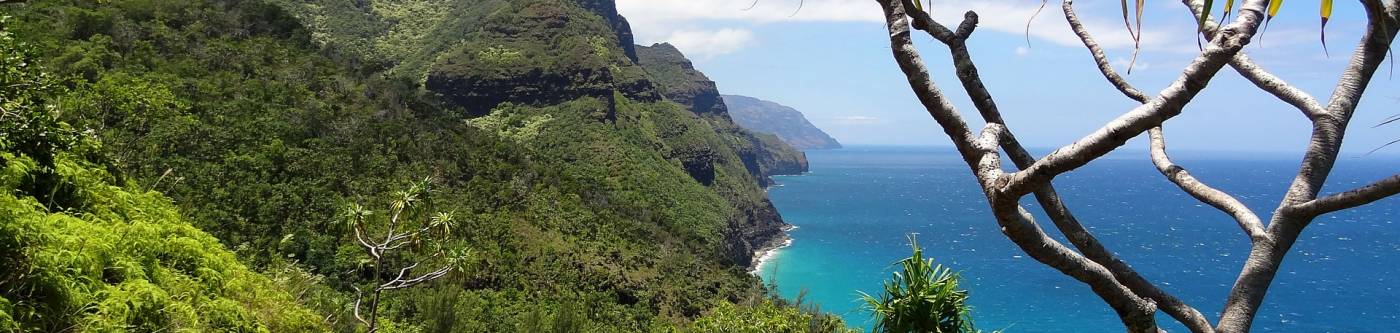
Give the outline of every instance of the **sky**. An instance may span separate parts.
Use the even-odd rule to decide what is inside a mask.
[[[880,8],[874,0],[761,0],[750,10],[751,0],[618,0],[619,11],[631,22],[638,45],[668,41],[681,50],[727,94],[746,95],[777,102],[801,110],[809,120],[845,144],[920,145],[946,146],[951,144],[918,102],[892,58]],[[1032,147],[1058,147],[1075,141],[1137,105],[1103,80],[1088,52],[1070,30],[1057,0],[1031,21],[1039,0],[933,0],[932,13],[944,25],[956,26],[965,11],[976,10],[982,22],[968,44],[984,81],[1018,139]],[[1251,153],[1294,153],[1302,151],[1309,138],[1310,125],[1299,111],[1261,91],[1228,67],[1179,115],[1164,126],[1170,149]],[[1358,1],[1338,1],[1326,31],[1330,56],[1319,41],[1317,2],[1287,2],[1262,36],[1245,49],[1262,66],[1325,103],[1364,28],[1365,14]],[[1141,50],[1128,80],[1151,95],[1166,87],[1198,52],[1193,17],[1179,1],[1148,1],[1145,8]],[[1375,77],[1351,124],[1343,151],[1344,157],[1363,158],[1370,151],[1400,137],[1400,123],[1373,127],[1400,112],[1400,86],[1385,64]],[[1080,17],[1121,73],[1126,71],[1134,44],[1123,22],[1118,1],[1081,1],[1075,4]],[[969,122],[980,128],[975,111],[954,75],[947,48],[917,30],[915,40],[937,84]],[[1376,152],[1380,156],[1400,155],[1400,144]],[[1145,139],[1131,141],[1130,147],[1146,148]]]

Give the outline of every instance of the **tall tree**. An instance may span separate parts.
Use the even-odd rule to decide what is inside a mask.
[[[1386,56],[1400,24],[1400,0],[1363,0],[1369,24],[1326,105],[1262,68],[1241,51],[1270,14],[1264,14],[1272,1],[1256,0],[1243,1],[1236,16],[1226,25],[1202,16],[1200,32],[1209,42],[1172,84],[1154,96],[1138,90],[1113,70],[1105,54],[1077,18],[1071,0],[1063,0],[1064,17],[1097,63],[1104,77],[1127,97],[1142,103],[1077,141],[1040,158],[1033,157],[1014,136],[981,79],[966,44],[977,26],[978,14],[969,11],[960,24],[951,29],[932,19],[914,0],[877,0],[883,8],[894,56],[919,100],[948,136],[981,185],[993,213],[1004,234],[1032,258],[1086,284],[1115,311],[1129,332],[1157,332],[1155,314],[1159,309],[1195,332],[1247,332],[1282,262],[1302,231],[1318,216],[1371,203],[1400,192],[1400,173],[1361,187],[1327,195],[1319,195],[1336,162],[1348,123],[1376,70]],[[1152,141],[1151,160],[1164,176],[1190,195],[1234,218],[1251,243],[1250,253],[1218,318],[1214,323],[1193,307],[1155,286],[1095,238],[1074,216],[1052,186],[1055,177],[1081,167],[1124,145],[1129,139],[1146,135]],[[1297,174],[1275,211],[1265,220],[1227,192],[1206,185],[1168,157],[1162,124],[1176,115],[1227,65],[1264,91],[1298,109],[1314,126]],[[959,81],[986,125],[976,134],[932,80],[911,38],[910,27],[925,32],[949,48]],[[1031,194],[1069,245],[1050,237],[1019,200]],[[1210,1],[1182,0],[1197,16],[1208,10]],[[1017,171],[1004,171],[1003,152]]]

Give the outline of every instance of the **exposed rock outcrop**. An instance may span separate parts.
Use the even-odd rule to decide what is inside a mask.
[[[473,116],[484,115],[497,105],[507,102],[532,105],[550,105],[585,97],[611,98],[615,91],[632,100],[647,102],[657,101],[662,98],[644,70],[635,65],[635,51],[628,53],[632,45],[630,29],[616,30],[626,32],[623,44],[608,36],[616,35],[613,25],[627,28],[610,0],[580,0],[595,12],[610,13],[612,18],[577,14],[578,9],[561,8],[556,4],[533,3],[524,5],[514,16],[489,17],[463,44],[437,58],[428,71],[426,87],[462,107]]]
[[[765,187],[773,185],[772,175],[799,174],[809,170],[805,154],[783,142],[776,136],[751,132],[734,123],[715,83],[694,67],[693,63],[671,44],[660,43],[654,45],[637,47],[638,63],[644,68],[662,94],[669,100],[685,106],[698,117],[707,120],[719,134],[733,138],[728,143],[758,185]],[[738,203],[739,213],[731,219],[726,237],[726,252],[738,265],[751,266],[755,251],[785,240],[784,229],[786,224],[767,197],[758,202],[744,201]],[[708,177],[701,161],[691,159],[685,164],[688,171],[698,180]]]
[[[722,117],[729,121],[728,111],[722,99],[716,84],[701,72],[695,69],[691,61],[670,43],[659,43],[651,46],[641,46],[637,48],[639,62],[657,82],[668,99],[686,106],[698,115]]]
[[[700,184],[722,197],[733,209],[724,223],[722,250],[729,261],[744,266],[751,264],[754,249],[781,239],[784,222],[760,187],[771,185],[770,174],[805,172],[805,156],[775,138],[760,137],[733,124],[715,84],[694,68],[680,52],[669,45],[653,47],[634,47],[629,23],[618,14],[613,0],[575,0],[579,7],[542,1],[511,3],[514,15],[488,16],[462,44],[436,58],[428,70],[426,87],[474,116],[485,116],[504,103],[535,106],[549,106],[594,96],[603,102],[599,108],[609,109],[592,118],[615,124],[604,134],[624,138],[628,144],[655,150]],[[637,108],[650,108],[654,115],[638,116]],[[662,99],[667,99],[686,107],[688,113],[675,107]],[[629,115],[619,115],[623,109],[631,110]],[[667,103],[643,107],[647,103]]]
[[[666,98],[683,105],[699,116],[711,120],[717,131],[743,139],[732,144],[747,168],[762,186],[772,185],[771,175],[799,174],[807,171],[807,162],[804,154],[775,137],[766,137],[745,130],[735,123],[715,83],[694,67],[691,61],[672,45],[667,43],[659,43],[651,46],[641,46],[637,48],[640,62]]]
[[[626,18],[618,14],[614,0],[575,0],[580,6],[593,12],[601,17],[608,22],[614,32],[619,43],[625,54],[634,62],[638,62],[638,57],[636,49],[632,30],[629,23]]]

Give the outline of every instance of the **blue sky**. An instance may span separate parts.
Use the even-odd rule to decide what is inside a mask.
[[[670,41],[688,55],[727,94],[747,95],[774,101],[802,110],[811,121],[846,144],[948,145],[947,140],[919,105],[891,57],[879,7],[873,0],[805,0],[802,10],[791,16],[800,0],[761,0],[756,8],[745,11],[752,0],[618,0],[619,11],[631,21],[639,44]],[[956,25],[965,10],[977,10],[982,23],[969,44],[985,81],[1019,139],[1037,147],[1058,147],[1081,137],[1134,106],[1100,77],[1089,55],[1069,29],[1055,0],[1032,22],[1028,45],[1025,24],[1040,1],[1028,0],[934,1],[933,12],[946,25]],[[1228,68],[1181,114],[1165,126],[1172,149],[1253,152],[1297,152],[1307,143],[1310,126],[1298,111],[1259,90]],[[1326,31],[1331,57],[1326,56],[1319,41],[1317,2],[1286,2],[1283,11],[1246,51],[1262,65],[1325,103],[1362,30],[1365,16],[1357,1],[1340,1]],[[1192,17],[1178,1],[1148,1],[1144,20],[1143,49],[1129,80],[1142,90],[1156,92],[1170,83],[1197,52]],[[1349,130],[1343,155],[1358,156],[1400,136],[1400,124],[1371,128],[1400,110],[1400,84],[1383,69],[1372,83]],[[1121,20],[1118,1],[1080,1],[1075,8],[1122,72],[1132,54],[1132,42]],[[918,36],[921,50],[939,85],[965,116],[976,116],[953,73],[946,48],[924,35]],[[1377,154],[1400,155],[1400,146],[1392,146]],[[1146,147],[1141,138],[1131,146]]]

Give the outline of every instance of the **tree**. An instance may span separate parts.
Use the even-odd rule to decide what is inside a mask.
[[[1155,314],[1159,309],[1195,332],[1247,332],[1281,263],[1303,230],[1318,216],[1371,203],[1400,192],[1400,173],[1361,187],[1327,195],[1319,195],[1337,159],[1348,122],[1373,75],[1386,56],[1400,24],[1400,0],[1365,0],[1368,26],[1326,105],[1262,68],[1241,51],[1265,20],[1266,0],[1244,0],[1235,18],[1225,25],[1203,17],[1200,32],[1209,41],[1176,81],[1153,97],[1137,89],[1113,70],[1102,50],[1077,19],[1070,0],[1062,1],[1065,18],[1094,58],[1104,77],[1126,96],[1142,103],[1087,136],[1038,159],[1029,154],[1014,136],[980,78],[966,44],[977,25],[978,15],[970,11],[953,30],[935,21],[912,0],[877,0],[883,8],[894,57],[923,106],[949,137],[983,189],[994,216],[1006,236],[1032,258],[1086,284],[1115,311],[1129,332],[1157,332]],[[1152,140],[1151,159],[1162,174],[1185,192],[1233,217],[1251,242],[1251,251],[1226,301],[1221,316],[1213,325],[1201,312],[1155,286],[1098,241],[1071,213],[1052,185],[1055,177],[1083,166],[1125,144],[1129,139],[1145,135]],[[1178,114],[1224,66],[1230,66],[1262,90],[1298,109],[1314,126],[1296,177],[1266,222],[1230,194],[1202,183],[1167,156],[1162,124]],[[927,33],[949,48],[959,81],[987,125],[976,135],[931,78],[911,40],[911,27]],[[1032,194],[1058,231],[1064,234],[1070,247],[1050,237],[1018,200]],[[1206,10],[1200,0],[1182,1],[1197,16]],[[1001,153],[1005,153],[1017,171],[1004,171]]]
[[[933,264],[933,259],[924,259],[915,237],[911,235],[910,242],[913,252],[912,256],[899,261],[902,271],[892,273],[892,279],[884,282],[884,291],[877,297],[862,292],[862,299],[877,318],[874,331],[899,333],[912,332],[927,332],[948,333],[977,332],[969,315],[969,309],[966,303],[968,296],[967,291],[959,287],[961,277],[949,268]]]
[[[374,286],[371,290],[372,297],[368,305],[368,319],[360,314],[365,294],[359,287],[355,287],[357,295],[353,308],[355,318],[367,327],[367,332],[374,333],[379,328],[377,319],[381,296],[384,291],[408,288],[443,277],[455,269],[460,269],[470,255],[470,251],[446,250],[441,244],[451,232],[455,222],[451,213],[436,213],[425,223],[412,223],[420,217],[420,196],[426,192],[429,181],[425,179],[404,191],[396,192],[389,210],[389,217],[382,237],[367,237],[367,221],[373,212],[358,204],[351,204],[347,212],[347,219],[354,231],[357,242],[369,255],[373,261]],[[425,239],[435,237],[432,252],[428,257],[399,268],[393,278],[385,280],[389,261],[398,250],[422,247]],[[445,261],[438,269],[413,277],[411,272],[425,262]]]

